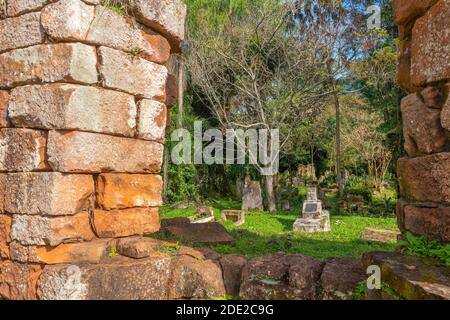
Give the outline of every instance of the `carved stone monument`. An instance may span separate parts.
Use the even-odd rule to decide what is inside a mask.
[[[322,202],[318,199],[316,186],[312,186],[308,188],[307,196],[307,200],[303,204],[302,212],[302,216],[298,218],[295,222],[293,226],[293,231],[304,232],[326,232],[331,231],[330,222],[329,212],[325,210],[322,210]]]

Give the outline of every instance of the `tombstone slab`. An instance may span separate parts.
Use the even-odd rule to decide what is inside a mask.
[[[169,226],[164,229],[164,231],[167,235],[175,237],[181,241],[196,242],[206,244],[218,245],[221,244],[229,245],[234,243],[234,239],[220,223],[214,222],[209,223],[195,224],[192,223],[188,224],[182,224]]]
[[[260,181],[252,181],[246,178],[245,184],[243,189],[242,208],[243,211],[252,210],[256,210],[263,211],[264,209],[262,195]]]
[[[239,226],[245,223],[245,214],[243,211],[239,210],[223,210],[221,214],[222,220],[227,221],[232,221],[235,223],[232,225],[236,226]]]

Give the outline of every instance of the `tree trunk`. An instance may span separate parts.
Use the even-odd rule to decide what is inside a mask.
[[[266,175],[265,177],[266,195],[267,193],[268,206],[269,212],[273,213],[277,211],[276,204],[276,200],[274,188],[274,175]]]
[[[335,106],[336,120],[336,171],[337,181],[339,192],[339,196],[342,197],[343,195],[342,172],[341,169],[341,155],[340,122],[340,104],[338,94],[336,90],[336,85],[332,70],[331,60],[329,60],[327,64],[330,80],[330,84],[333,91],[334,102]]]

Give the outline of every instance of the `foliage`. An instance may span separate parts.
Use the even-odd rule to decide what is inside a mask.
[[[363,280],[356,286],[353,292],[353,300],[367,300],[368,296],[367,289],[367,284],[366,280]]]
[[[430,240],[423,236],[417,236],[407,231],[405,238],[407,239],[398,241],[398,245],[401,249],[402,253],[417,255],[421,256],[434,258],[446,265],[450,266],[450,244],[442,244],[439,242],[434,240]]]
[[[109,257],[113,257],[117,255],[117,251],[116,247],[111,247],[109,252],[108,255]]]

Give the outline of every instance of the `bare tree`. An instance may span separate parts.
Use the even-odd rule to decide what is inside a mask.
[[[296,139],[293,133],[302,117],[320,107],[329,93],[328,74],[326,67],[328,47],[319,34],[293,27],[293,15],[296,6],[286,5],[274,5],[273,1],[263,2],[259,1],[254,7],[250,15],[236,19],[230,14],[227,25],[222,29],[200,28],[190,36],[190,53],[186,59],[192,78],[194,89],[200,99],[211,111],[223,130],[255,128],[280,130],[281,153],[290,145],[289,140]],[[274,212],[276,208],[274,185],[274,176],[265,176],[266,191],[269,204],[269,211]]]

